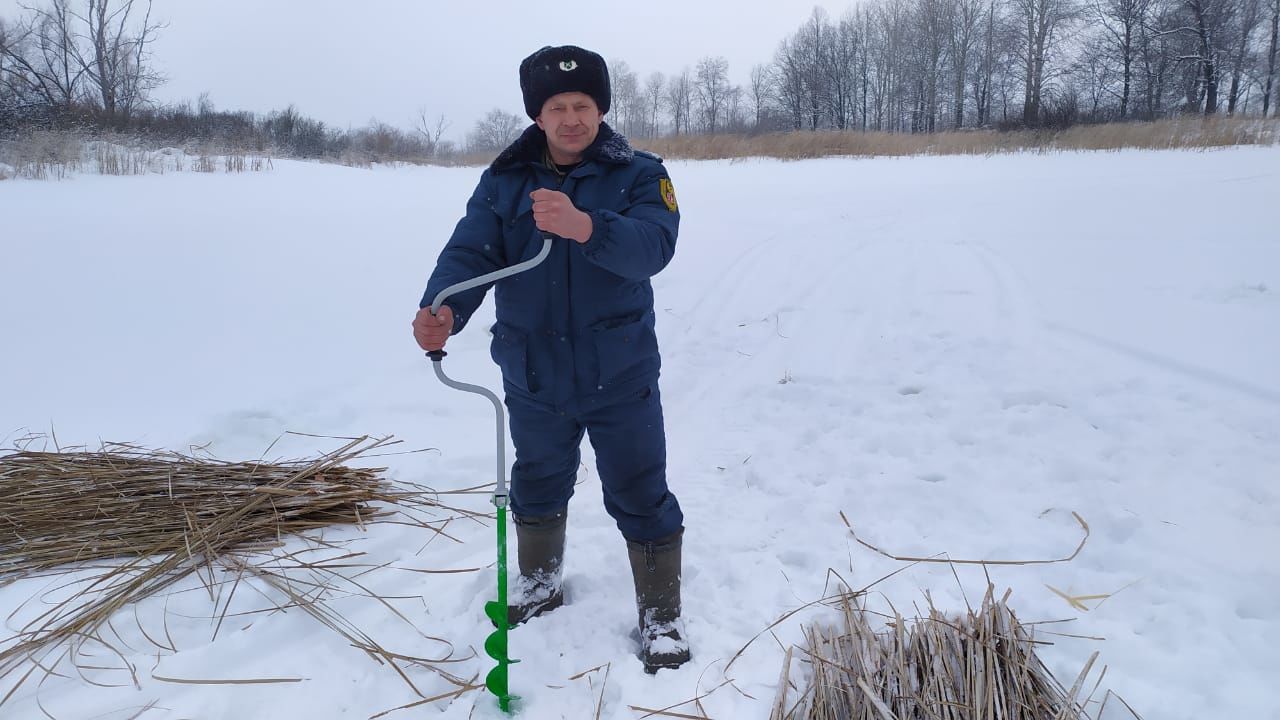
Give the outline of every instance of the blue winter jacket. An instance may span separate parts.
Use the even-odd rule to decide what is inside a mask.
[[[461,219],[438,259],[419,307],[429,307],[438,292],[449,285],[532,258],[543,246],[543,236],[533,223],[531,192],[539,188],[559,189],[592,218],[593,232],[586,243],[556,237],[549,256],[539,266],[495,284],[496,321],[492,329],[491,355],[502,371],[505,390],[564,411],[598,407],[624,397],[656,381],[660,368],[651,277],[661,271],[673,257],[680,218],[667,172],[658,157],[632,149],[626,139],[602,123],[596,141],[584,152],[584,161],[562,180],[545,162],[546,135],[533,124],[484,171]],[[454,334],[461,331],[483,300],[488,286],[452,296],[445,302],[454,311]]]

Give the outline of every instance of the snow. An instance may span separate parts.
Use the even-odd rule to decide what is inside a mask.
[[[1071,563],[988,567],[1022,621],[1064,620],[1039,655],[1069,685],[1094,650],[1108,668],[1104,682],[1147,718],[1280,717],[1271,687],[1280,632],[1280,496],[1280,234],[1277,229],[1280,147],[1209,152],[1136,152],[900,159],[669,163],[684,215],[676,261],[656,279],[671,483],[686,513],[684,618],[694,658],[684,669],[646,676],[634,654],[635,609],[624,544],[601,506],[589,444],[569,520],[565,606],[511,632],[512,682],[524,718],[635,718],[721,687],[700,702],[711,718],[767,718],[786,644],[799,642],[801,623],[831,618],[818,608],[799,613],[751,645],[725,674],[729,658],[783,613],[820,597],[840,579],[862,588],[904,566],[856,543],[839,515],[843,511],[860,539],[896,554],[1023,560],[1063,558],[1081,541],[1080,513],[1092,534]],[[269,173],[78,178],[61,182],[7,181],[0,188],[3,229],[0,440],[52,429],[63,446],[115,440],[178,449],[201,444],[222,459],[257,458],[286,430],[332,436],[393,434],[421,453],[378,458],[393,479],[455,490],[492,480],[491,406],[441,386],[411,339],[409,323],[432,263],[478,178],[478,169],[361,169],[279,161]],[[419,699],[399,677],[302,612],[233,615],[270,606],[261,593],[240,591],[217,635],[208,593],[192,578],[170,600],[151,599],[115,623],[138,684],[119,671],[90,671],[99,688],[74,674],[22,688],[0,708],[0,718],[109,718],[366,717]],[[387,648],[410,655],[464,658],[448,672],[483,678],[493,573],[425,574],[396,569],[465,569],[492,564],[493,527],[455,521],[456,545],[396,524],[328,532],[387,568],[360,578],[417,626],[352,592],[332,606]],[[918,565],[876,584],[872,601],[909,612],[927,590],[942,610],[978,601],[987,579],[977,566]],[[477,323],[448,345],[450,374],[497,388],[499,375],[487,356],[488,303]],[[44,578],[0,586],[0,610],[10,631],[63,591]],[[489,695],[472,693],[384,717],[501,718]],[[335,447],[335,441],[288,435],[270,453],[290,458]],[[302,678],[298,683],[191,685],[156,679]],[[428,696],[453,687],[426,669],[408,673]],[[1081,613],[1048,587],[1073,595],[1112,594]],[[156,636],[166,626],[179,652],[156,651],[136,625]],[[449,502],[484,511],[483,496],[451,496]]]

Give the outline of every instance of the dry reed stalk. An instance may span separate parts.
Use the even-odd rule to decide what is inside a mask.
[[[916,563],[945,563],[953,566],[958,565],[1031,565],[1065,563],[1074,560],[1083,549],[1089,538],[1091,531],[1087,522],[1076,512],[1071,513],[1083,531],[1082,538],[1072,553],[1066,557],[1051,559],[1012,560],[1005,559],[993,560],[955,559],[939,555],[928,557],[917,557],[891,553],[880,548],[858,537],[842,510],[839,514],[843,522],[856,542],[884,557],[898,561]]]
[[[793,647],[787,647],[785,654],[784,661],[773,706],[770,715],[770,720],[785,720],[786,714],[786,708],[787,692],[789,688],[789,677],[793,651]]]
[[[1058,682],[1034,652],[1035,641],[1007,604],[1008,595],[996,600],[990,586],[979,608],[956,617],[945,616],[929,602],[927,615],[906,620],[897,612],[884,630],[873,629],[870,612],[856,603],[861,594],[849,592],[840,600],[841,626],[828,631],[817,627],[805,628],[805,646],[799,649],[810,661],[809,679],[795,708],[783,715],[775,704],[773,717],[818,720],[843,717],[852,720],[1088,720],[1079,695],[1096,657],[1096,652],[1069,690]],[[780,684],[791,682],[785,670]]]
[[[653,709],[641,706],[628,705],[628,708],[637,712],[645,713],[636,719],[643,720],[647,718],[656,716],[681,718],[687,720],[710,720],[701,709],[699,715],[675,712],[674,709],[685,705],[692,704],[699,706],[701,700],[712,695],[721,688],[732,683],[727,679],[714,687],[689,700],[679,702],[660,709]]]
[[[410,621],[344,570],[378,568],[350,562],[360,555],[305,533],[338,524],[361,526],[383,521],[413,524],[443,534],[425,518],[444,508],[423,488],[394,489],[381,478],[382,468],[354,468],[347,464],[394,443],[390,438],[353,438],[337,449],[312,460],[285,462],[229,462],[120,444],[104,445],[101,450],[30,451],[30,442],[0,458],[0,586],[34,576],[66,576],[72,578],[58,589],[70,595],[21,626],[15,636],[0,641],[0,680],[28,668],[0,700],[0,707],[39,669],[47,680],[67,660],[87,682],[84,669],[109,669],[80,663],[87,643],[106,648],[137,683],[132,666],[106,638],[117,612],[195,573],[209,593],[217,616],[215,638],[242,578],[255,578],[287,599],[270,610],[299,607],[377,661],[392,668],[423,698],[401,665],[424,666],[465,691],[480,686],[441,670],[439,664],[460,661],[449,655],[436,659],[410,657],[389,652],[325,604],[340,591],[370,597],[412,626]],[[305,548],[284,554],[266,552],[281,547],[287,535],[308,538]],[[163,652],[178,651],[166,628],[163,643],[138,625],[144,637]],[[310,553],[338,551],[338,555],[312,561]],[[264,679],[215,682],[232,684],[261,683]]]

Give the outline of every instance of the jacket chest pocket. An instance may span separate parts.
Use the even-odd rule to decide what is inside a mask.
[[[503,230],[508,242],[518,237],[523,238],[529,236],[535,229],[532,211],[532,200],[526,197],[516,204],[516,208],[505,219]]]
[[[527,219],[532,221],[532,208],[533,202],[531,197],[526,193],[520,196],[516,201],[508,217],[507,223],[508,227],[513,226],[518,222]]]

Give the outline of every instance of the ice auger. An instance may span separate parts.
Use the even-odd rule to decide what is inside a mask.
[[[496,481],[492,501],[496,508],[497,548],[497,600],[485,603],[485,613],[497,629],[487,637],[484,646],[487,654],[498,663],[486,676],[486,688],[496,696],[502,712],[511,713],[512,696],[509,691],[509,665],[517,661],[510,659],[508,651],[508,637],[509,627],[507,585],[506,521],[508,493],[506,478],[505,439],[505,416],[502,401],[495,393],[481,386],[454,381],[445,374],[441,363],[446,354],[443,349],[426,353],[432,362],[437,377],[448,387],[486,397],[493,403],[496,419]],[[435,316],[443,303],[450,295],[494,282],[532,268],[542,262],[549,254],[553,240],[546,236],[542,249],[534,258],[445,288],[435,297],[430,310]]]

